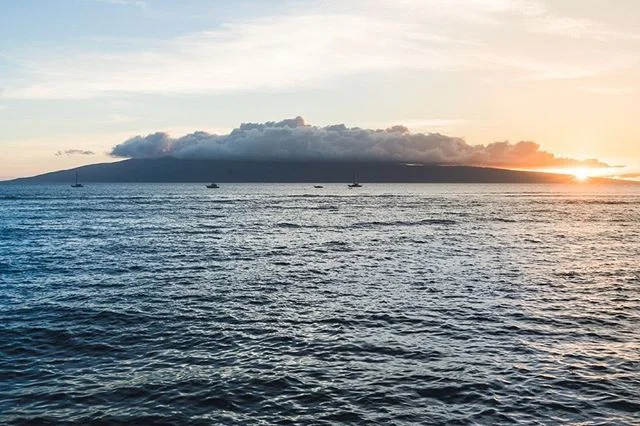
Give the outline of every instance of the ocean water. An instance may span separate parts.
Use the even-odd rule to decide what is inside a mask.
[[[320,189],[294,184],[225,184],[212,191],[199,184],[92,184],[76,190],[67,185],[0,185],[0,424],[128,423],[133,424],[522,424],[640,424],[640,189],[631,186],[551,185],[368,185],[358,190],[332,184]]]

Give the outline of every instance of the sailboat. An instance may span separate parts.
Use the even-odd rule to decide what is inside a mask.
[[[76,188],[80,188],[84,186],[78,182],[78,173],[76,170],[75,175],[75,183],[70,187]]]
[[[363,186],[356,181],[356,176],[354,171],[353,176],[353,183],[348,185],[349,188],[359,188]]]

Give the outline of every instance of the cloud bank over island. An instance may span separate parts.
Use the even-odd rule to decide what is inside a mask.
[[[142,159],[169,157],[184,159],[211,159],[283,161],[338,161],[375,161],[446,165],[462,165],[513,168],[611,167],[595,159],[581,160],[559,157],[542,149],[538,143],[524,141],[515,143],[505,142],[496,142],[486,145],[471,145],[461,138],[448,136],[437,133],[412,133],[407,127],[398,125],[385,129],[350,128],[342,124],[320,127],[307,124],[301,116],[276,122],[254,123],[244,123],[228,134],[220,135],[199,131],[176,138],[162,132],[133,137],[114,147],[110,154],[115,157]]]

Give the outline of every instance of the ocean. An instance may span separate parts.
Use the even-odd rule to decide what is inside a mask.
[[[638,186],[558,185],[410,185],[368,184],[353,190],[342,184],[328,184],[319,189],[307,184],[221,184],[221,189],[208,189],[202,184],[89,184],[85,186],[21,184],[0,185],[0,424],[513,424],[640,424],[640,190]]]

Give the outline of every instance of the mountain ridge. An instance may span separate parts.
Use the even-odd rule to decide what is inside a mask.
[[[109,163],[100,163],[88,165],[5,181],[2,183],[59,183],[72,182],[77,171],[81,182],[162,183],[198,182],[243,183],[255,182],[276,183],[328,183],[351,182],[354,172],[357,180],[363,183],[573,183],[577,180],[571,175],[468,166],[419,165],[393,162],[371,161],[283,161],[177,159],[169,157],[154,159],[132,159]],[[629,183],[629,182],[603,178],[591,178],[590,182],[603,183]]]

